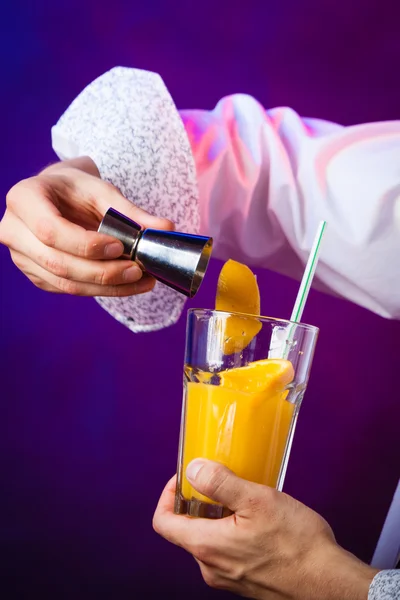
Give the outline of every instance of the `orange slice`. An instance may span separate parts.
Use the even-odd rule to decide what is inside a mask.
[[[251,316],[260,316],[260,294],[255,275],[252,272],[248,267],[238,262],[232,260],[228,260],[223,267],[220,274],[217,287],[216,304],[216,309],[221,311],[242,313]],[[224,353],[228,355],[236,352],[240,352],[247,346],[260,330],[262,325],[259,321],[248,319],[238,316],[229,316],[226,322],[225,330]]]
[[[291,362],[283,359],[266,359],[250,363],[247,366],[228,370],[219,373],[221,384],[224,388],[232,388],[240,392],[251,393],[264,392],[268,390],[272,390],[283,391],[286,386],[293,381],[294,375],[294,370]]]

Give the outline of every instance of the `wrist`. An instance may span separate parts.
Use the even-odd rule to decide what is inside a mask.
[[[318,581],[315,596],[315,600],[322,598],[325,600],[368,600],[369,588],[374,577],[379,571],[362,562],[353,555],[337,545],[331,547],[328,551],[321,553],[317,564],[314,566]],[[312,597],[308,596],[307,600]]]

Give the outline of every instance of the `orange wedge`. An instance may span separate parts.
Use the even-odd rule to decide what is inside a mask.
[[[293,381],[294,375],[294,370],[291,362],[283,359],[267,359],[249,363],[247,366],[228,370],[220,373],[221,385],[225,388],[232,388],[240,392],[251,393],[263,392],[270,390],[283,391],[286,386]]]
[[[217,287],[216,304],[216,309],[221,311],[242,313],[251,316],[260,316],[260,295],[255,275],[252,272],[248,267],[238,262],[232,260],[228,260],[223,267],[220,274]],[[243,317],[235,316],[231,316],[227,319],[225,330],[224,353],[228,355],[236,352],[240,352],[247,346],[260,330],[262,326],[260,322]]]

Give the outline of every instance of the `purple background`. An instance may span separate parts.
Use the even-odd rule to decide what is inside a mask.
[[[141,597],[207,598],[224,596],[205,588],[192,558],[158,538],[151,528],[151,517],[162,487],[175,470],[181,396],[181,372],[184,337],[184,318],[174,329],[135,337],[90,300],[49,295],[36,289],[14,268],[4,247],[0,252],[1,451],[0,540],[0,596],[5,599],[36,598],[121,600]],[[94,78],[115,65],[135,66],[160,72],[179,107],[211,108],[221,96],[235,92],[251,93],[267,106],[290,105],[305,116],[328,118],[345,124],[399,118],[400,90],[398,81],[400,50],[398,0],[323,0],[248,0],[237,10],[231,1],[192,3],[182,0],[134,2],[115,0],[104,11],[98,1],[17,2],[4,4],[0,21],[1,73],[1,197],[18,180],[32,174],[54,159],[50,146],[49,129],[78,92]],[[323,514],[333,526],[339,542],[365,560],[370,559],[397,480],[400,406],[397,393],[399,323],[386,321],[350,304],[312,292],[304,319],[322,328],[310,386],[301,413],[285,489]],[[296,283],[267,272],[259,273],[264,314],[288,317],[297,289]],[[195,305],[211,307],[219,264],[214,264]]]

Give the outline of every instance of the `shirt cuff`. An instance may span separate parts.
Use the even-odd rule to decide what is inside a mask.
[[[368,600],[400,600],[400,570],[383,570],[378,573],[373,580],[370,586]]]

